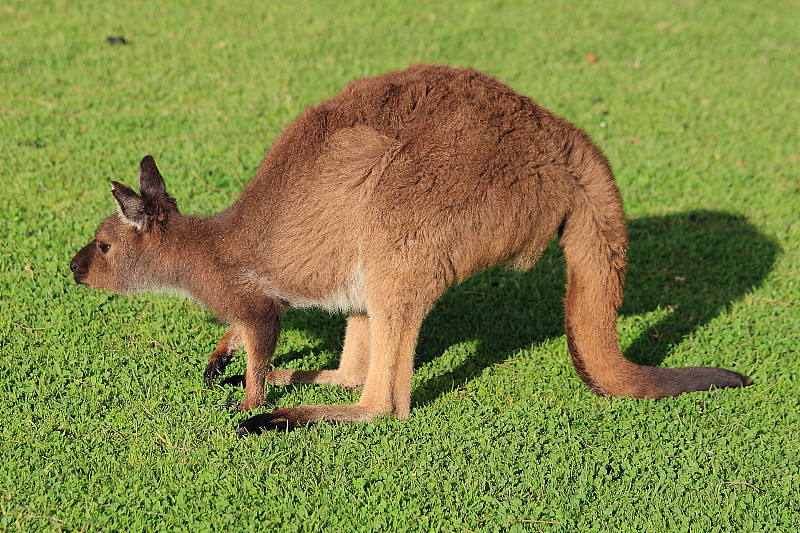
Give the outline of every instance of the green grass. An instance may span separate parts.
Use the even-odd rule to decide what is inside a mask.
[[[610,531],[785,531],[800,528],[800,288],[800,42],[798,2],[419,2],[257,2],[225,7],[187,2],[13,2],[0,6],[0,511],[0,531],[285,530]],[[563,261],[554,245],[530,274],[487,271],[450,290],[425,322],[417,352],[412,417],[406,421],[381,420],[369,425],[328,425],[287,433],[237,439],[232,429],[243,416],[215,406],[242,397],[241,390],[202,387],[201,372],[224,327],[189,301],[163,296],[120,297],[74,285],[67,262],[113,209],[107,179],[134,184],[138,159],[152,152],[183,212],[201,214],[219,211],[233,201],[279,130],[305,107],[335,94],[347,81],[421,61],[473,66],[493,74],[588,131],[612,161],[630,220],[630,269],[619,329],[625,355],[642,364],[673,366],[705,364],[738,369],[756,381],[749,389],[692,394],[657,402],[598,398],[582,385],[569,363],[563,329]],[[278,367],[335,367],[344,318],[316,311],[289,311],[274,361]],[[355,401],[358,393],[326,387],[270,388],[267,400],[279,405]],[[110,35],[124,36],[128,45],[107,44]],[[229,371],[242,372],[241,356]]]

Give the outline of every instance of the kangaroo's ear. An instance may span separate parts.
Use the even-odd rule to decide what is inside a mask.
[[[146,220],[146,214],[143,199],[130,188],[115,181],[111,181],[112,188],[111,192],[117,204],[119,215],[124,222],[138,229],[142,229]]]
[[[155,204],[167,197],[167,195],[164,181],[157,167],[154,159],[151,155],[147,155],[140,161],[138,178],[139,184],[139,188],[143,199],[146,204]]]

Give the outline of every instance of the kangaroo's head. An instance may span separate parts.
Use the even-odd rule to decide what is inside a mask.
[[[107,288],[119,293],[126,293],[157,287],[163,275],[164,256],[169,250],[167,234],[171,219],[180,216],[175,202],[166,192],[164,181],[151,155],[142,159],[139,166],[139,187],[141,196],[125,185],[111,181],[112,189],[111,193],[117,205],[117,213],[105,219],[97,231],[93,240],[79,251],[70,262],[70,268],[77,283],[96,288]]]

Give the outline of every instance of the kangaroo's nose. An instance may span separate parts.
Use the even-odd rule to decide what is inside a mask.
[[[70,269],[73,273],[80,268],[80,265],[76,259],[72,259],[72,260],[70,263]]]

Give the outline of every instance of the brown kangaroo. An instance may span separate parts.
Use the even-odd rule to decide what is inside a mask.
[[[409,416],[414,353],[421,322],[448,286],[497,263],[527,270],[537,261],[553,235],[559,233],[567,265],[566,324],[568,347],[578,375],[596,395],[660,398],[716,387],[738,387],[749,383],[740,373],[716,368],[653,368],[630,363],[620,352],[616,329],[617,309],[621,302],[626,258],[626,227],[621,201],[608,162],[586,133],[496,80],[474,70],[422,65],[353,82],[331,100],[309,108],[280,134],[238,200],[220,215],[200,218],[180,214],[151,155],[139,164],[139,195],[126,185],[110,182],[118,210],[101,224],[93,239],[69,263],[76,282],[121,293],[177,288],[213,310],[231,326],[211,355],[204,376],[207,385],[223,373],[234,352],[243,345],[247,355],[246,398],[238,409],[249,410],[264,404],[265,384],[324,383],[363,388],[359,403],[352,405],[312,405],[278,409],[242,421],[238,433],[291,428],[320,421],[361,422],[383,414],[403,419]],[[268,370],[281,326],[281,310],[290,306],[317,306],[349,314],[340,365],[335,371]]]

